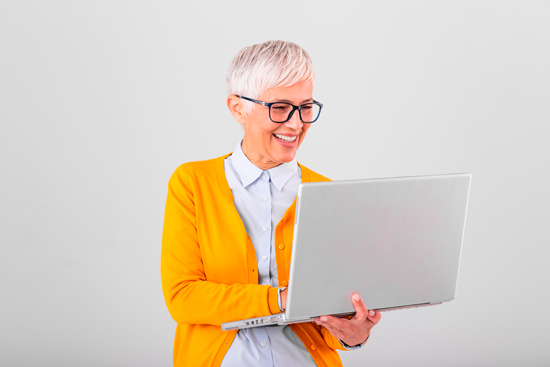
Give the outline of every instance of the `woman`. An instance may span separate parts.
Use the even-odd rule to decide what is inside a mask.
[[[240,50],[230,66],[227,79],[228,94],[227,105],[235,120],[244,127],[244,137],[232,153],[212,160],[187,163],[177,169],[170,180],[166,208],[162,247],[161,270],[163,289],[168,308],[177,325],[174,349],[174,366],[342,366],[336,349],[359,349],[367,340],[371,329],[380,319],[380,313],[367,310],[359,295],[354,294],[352,300],[357,314],[350,320],[324,316],[311,323],[251,328],[238,331],[221,331],[220,323],[278,313],[285,310],[296,197],[299,183],[329,180],[296,162],[296,152],[311,125],[319,117],[322,105],[313,99],[314,70],[308,54],[300,47],[290,42],[269,41]]]

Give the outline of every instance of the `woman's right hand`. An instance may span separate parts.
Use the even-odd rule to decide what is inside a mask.
[[[288,288],[284,289],[286,290],[280,292],[281,300],[281,304],[283,311],[286,310],[286,301]]]

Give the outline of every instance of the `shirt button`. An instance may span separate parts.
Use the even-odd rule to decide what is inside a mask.
[[[264,232],[268,230],[268,227],[264,227],[262,228]]]
[[[262,259],[263,261],[267,261],[268,257],[267,256],[263,256]]]
[[[268,344],[264,341],[262,341],[261,344],[262,347],[264,347]]]
[[[267,197],[263,197],[262,200],[264,202],[265,202],[269,199]]]
[[[278,248],[282,250],[285,248],[284,244],[279,244]]]
[[[262,175],[263,178],[268,178],[268,174],[264,172]]]

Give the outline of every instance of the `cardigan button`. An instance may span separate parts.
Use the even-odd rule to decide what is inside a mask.
[[[286,287],[288,284],[288,282],[287,281],[283,281],[282,284],[282,286]]]
[[[283,250],[285,248],[284,244],[279,244],[279,246],[278,246],[280,250]]]
[[[314,350],[316,350],[317,349],[315,345],[311,345],[311,349]]]

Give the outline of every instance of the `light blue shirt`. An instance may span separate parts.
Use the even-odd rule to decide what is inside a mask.
[[[275,228],[297,196],[298,186],[301,182],[302,176],[300,168],[295,160],[264,171],[248,160],[239,143],[231,155],[225,159],[224,164],[226,178],[233,195],[235,205],[255,249],[258,268],[258,283],[278,287],[278,276],[275,251]],[[221,364],[222,367],[259,367],[298,367],[317,366],[300,339],[289,326],[274,326],[240,329]],[[351,347],[341,343],[348,350],[359,349],[366,341],[360,345]]]
[[[250,162],[243,152],[239,143],[231,156],[225,159],[224,165],[226,178],[234,198],[234,203],[255,249],[258,268],[258,283],[279,287],[274,242],[274,229],[296,197],[298,186],[301,182],[301,171],[295,160],[264,171]],[[315,362],[301,341],[289,326],[276,326],[260,327],[239,330],[231,346],[223,359],[221,366],[255,367],[262,366],[301,367],[316,366]]]

